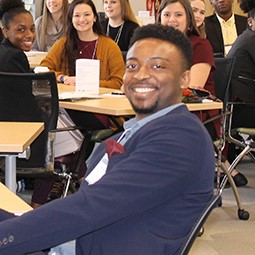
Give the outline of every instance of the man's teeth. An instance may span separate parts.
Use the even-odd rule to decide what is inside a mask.
[[[154,91],[154,89],[152,88],[135,88],[135,90],[134,88],[135,92],[141,93]]]

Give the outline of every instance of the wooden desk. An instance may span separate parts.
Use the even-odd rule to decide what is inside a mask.
[[[24,152],[28,147],[37,137],[44,129],[44,123],[26,122],[0,122],[0,156],[5,156],[5,169],[6,167],[5,176],[5,184],[11,191],[16,192],[16,157],[20,154]]]
[[[18,215],[19,215],[28,211],[32,210],[32,207],[31,207],[21,199],[12,192],[5,186],[1,183],[0,184],[0,208],[15,214]]]
[[[30,63],[30,68],[32,68],[32,69],[40,65],[41,62],[44,57],[45,59],[45,56],[49,53],[47,52],[31,51],[29,52],[24,52],[26,55],[28,59],[29,65]]]
[[[59,106],[63,108],[88,112],[99,113],[116,116],[133,115],[135,114],[127,98],[122,96],[123,97],[115,96],[108,97],[99,99],[92,99],[80,100],[73,102],[60,101]],[[188,109],[191,111],[209,110],[218,109],[222,109],[223,105],[223,102],[211,102],[207,103],[197,103],[187,104]],[[61,84],[58,84],[58,88],[60,93],[70,91],[74,91],[74,88],[75,87]],[[100,88],[100,94],[109,93],[115,90],[114,89]]]

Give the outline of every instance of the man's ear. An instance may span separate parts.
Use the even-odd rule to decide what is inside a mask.
[[[252,18],[250,16],[247,20],[248,26],[251,27],[252,25]]]
[[[182,89],[187,88],[190,82],[190,70],[185,70],[187,71],[183,72],[180,78],[180,82],[181,86]]]
[[[8,30],[4,27],[2,28],[2,32],[5,38],[8,38],[7,35]]]

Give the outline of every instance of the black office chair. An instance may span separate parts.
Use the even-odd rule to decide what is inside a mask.
[[[251,107],[255,107],[255,103],[235,102],[232,99],[227,105],[228,109],[231,113],[228,118],[225,137],[226,137],[226,141],[233,144],[239,148],[240,152],[234,160],[227,170],[230,174],[234,169],[246,155],[250,157],[255,164],[255,159],[254,155],[255,149],[255,128],[248,128],[244,127],[232,128],[232,120],[234,112],[235,107],[243,106],[245,105]],[[249,212],[242,209],[240,197],[238,190],[236,188],[236,192],[234,191],[238,209],[238,215],[239,219],[245,220],[249,219]],[[244,80],[251,82],[250,83],[255,85],[255,80],[247,77],[240,76],[237,78]],[[224,178],[221,184],[220,189],[221,193],[227,180]]]
[[[81,170],[82,162],[85,162],[90,155],[94,147],[95,143],[100,142],[109,137],[114,132],[110,129],[102,130],[89,130],[83,127],[72,126],[67,128],[57,129],[57,121],[59,113],[58,92],[56,80],[54,73],[10,73],[0,72],[0,121],[9,121],[44,122],[44,130],[34,142],[30,145],[31,156],[27,159],[17,158],[17,179],[29,178],[33,179],[37,178],[42,179],[49,178],[53,178],[64,182],[64,186],[63,193],[61,197],[65,197],[69,191],[72,193],[76,191],[79,174]],[[54,158],[54,140],[56,132],[65,132],[80,128],[85,138],[80,149],[74,169],[67,168],[61,164],[61,167],[55,165]]]
[[[53,145],[56,129],[59,110],[58,97],[58,93],[55,75],[54,73],[41,73],[37,74],[31,73],[10,73],[0,72],[0,121],[31,122],[44,122],[44,130],[35,141],[31,144],[30,148],[31,154],[29,159],[17,158],[17,179],[43,178],[54,178],[60,176],[66,178],[67,173],[63,173],[60,169],[55,169],[54,160],[54,150]]]
[[[223,103],[223,109],[220,115],[215,117],[214,120],[220,116],[222,117],[222,137],[216,141],[214,143],[216,149],[217,157],[217,165],[220,171],[218,171],[217,186],[219,194],[222,194],[228,180],[229,181],[235,197],[238,207],[238,215],[239,219],[246,220],[249,218],[249,213],[241,207],[240,196],[231,174],[231,173],[237,164],[233,164],[227,169],[222,161],[222,157],[221,157],[226,141],[230,142],[230,135],[229,135],[231,127],[232,110],[230,106],[231,102],[233,101],[233,97],[231,91],[231,80],[235,59],[233,58],[230,59],[226,58],[215,58],[216,69],[214,72],[213,76],[215,84],[216,95]],[[220,174],[221,170],[225,175],[220,184]]]
[[[221,200],[221,198],[219,194],[215,195],[211,202],[207,205],[199,218],[188,235],[186,240],[184,244],[180,250],[178,254],[181,255],[187,255],[189,252],[202,227],[203,227],[208,217],[214,208],[215,208],[220,204]]]
[[[56,129],[58,114],[58,95],[56,81],[54,73],[32,74],[34,73],[8,73],[0,72],[0,121],[14,121],[37,122],[44,122],[45,125],[44,130],[39,136],[31,145],[31,155],[29,159],[17,159],[17,173],[21,176],[23,175],[36,173],[36,177],[40,178],[40,174],[41,172],[44,178],[46,173],[50,175],[52,174],[54,168],[53,151],[51,144],[53,142],[53,138],[50,134],[51,130]]]

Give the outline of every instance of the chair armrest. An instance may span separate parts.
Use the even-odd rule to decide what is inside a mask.
[[[92,135],[91,140],[94,142],[101,142],[108,138],[113,134],[113,130],[111,129],[104,129],[102,130],[98,130],[92,131]]]
[[[82,131],[86,130],[87,131],[84,127],[78,126],[69,126],[67,127],[54,129],[50,131],[50,132],[54,133],[67,131],[71,131],[76,130],[78,129]]]

